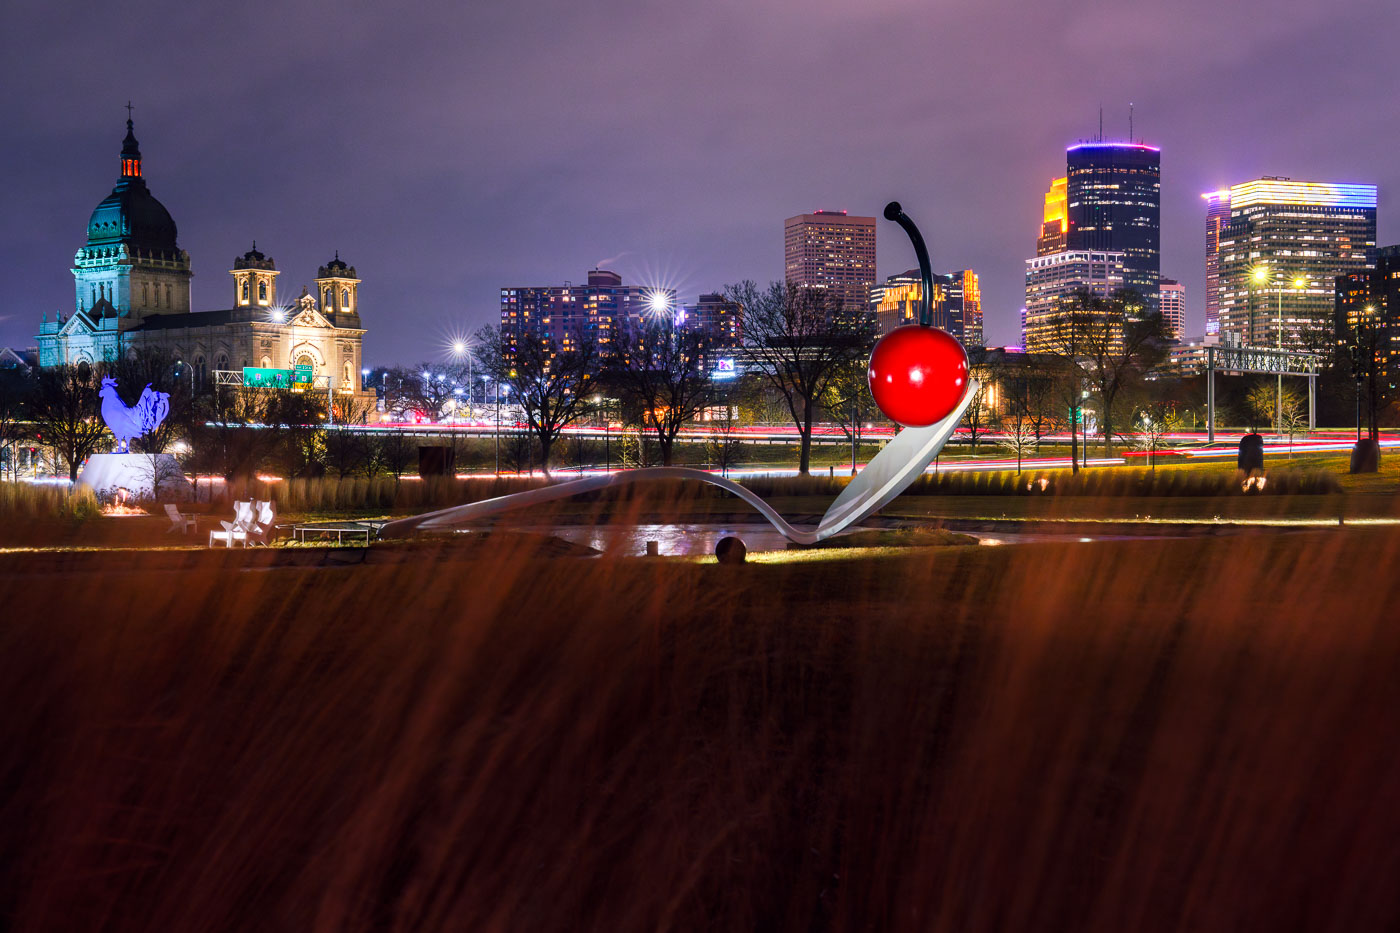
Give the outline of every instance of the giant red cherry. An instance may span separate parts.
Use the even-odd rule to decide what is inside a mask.
[[[894,329],[877,343],[871,355],[868,373],[870,390],[879,407],[889,418],[906,427],[923,427],[936,423],[949,415],[959,404],[968,387],[969,367],[967,354],[960,342],[943,330],[934,327],[911,324]]]

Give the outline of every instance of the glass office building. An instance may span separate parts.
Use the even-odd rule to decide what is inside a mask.
[[[1375,263],[1377,190],[1375,186],[1297,181],[1284,177],[1268,176],[1229,188],[1230,217],[1219,236],[1219,316],[1221,337],[1247,346],[1316,349],[1330,344],[1333,338],[1336,278],[1364,270]]]
[[[1160,250],[1160,149],[1138,143],[1097,141],[1071,146],[1067,151],[1066,209],[1068,224],[1066,248],[1071,251],[1118,252],[1123,254],[1123,287],[1138,291],[1150,313],[1159,310]]]

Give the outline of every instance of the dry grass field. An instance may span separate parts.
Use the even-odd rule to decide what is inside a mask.
[[[1400,913],[1400,715],[1399,533],[1350,530],[1215,539],[827,552],[733,568],[670,560],[537,558],[500,540],[490,547],[416,546],[387,561],[343,568],[279,566],[267,554],[172,552],[147,563],[137,551],[0,556],[0,926],[14,930],[1134,930],[1395,929]]]

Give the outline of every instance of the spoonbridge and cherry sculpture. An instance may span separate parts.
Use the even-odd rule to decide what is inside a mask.
[[[831,537],[866,518],[893,500],[924,472],[949,439],[975,396],[977,384],[970,376],[967,355],[960,342],[931,323],[932,273],[927,249],[916,226],[895,201],[885,207],[884,218],[899,223],[911,239],[918,259],[922,282],[918,323],[899,327],[878,341],[871,355],[868,373],[870,390],[881,411],[905,428],[847,485],[813,529],[794,527],[765,501],[741,485],[702,470],[679,467],[659,467],[624,470],[603,476],[584,478],[392,521],[381,527],[380,538],[404,537],[415,533],[450,531],[495,515],[614,486],[642,482],[696,480],[727,490],[755,509],[787,539],[799,545],[811,545]]]

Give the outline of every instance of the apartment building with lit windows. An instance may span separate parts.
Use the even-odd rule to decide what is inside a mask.
[[[1202,194],[1207,203],[1205,245],[1206,267],[1205,298],[1206,334],[1213,335],[1219,332],[1220,287],[1219,264],[1219,244],[1220,234],[1228,222],[1230,214],[1230,195],[1228,189]]]
[[[1082,289],[1101,297],[1109,297],[1123,289],[1125,278],[1125,254],[1117,251],[1066,250],[1026,260],[1026,300],[1023,329],[1023,341],[1026,352],[1054,352],[1059,346],[1055,323],[1068,299]]]
[[[524,339],[533,339],[548,343],[552,353],[573,350],[585,342],[592,342],[604,356],[610,353],[617,334],[623,329],[636,328],[648,313],[673,313],[677,310],[675,290],[623,284],[621,275],[608,270],[594,269],[588,273],[586,284],[576,285],[569,282],[556,286],[524,286],[501,288],[500,293],[500,323],[502,335],[511,346]]]
[[[1267,176],[1229,187],[1230,216],[1219,235],[1219,315],[1221,336],[1246,346],[1312,349],[1331,343],[1335,333],[1334,320],[1336,279],[1372,266],[1376,250],[1377,188],[1373,185],[1296,181],[1285,177]]]
[[[1400,245],[1377,249],[1375,264],[1364,270],[1340,276],[1335,280],[1334,303],[1336,338],[1338,345],[1345,347],[1358,345],[1365,350],[1361,355],[1363,372],[1371,363],[1370,357],[1374,356],[1375,378],[1383,384],[1386,396],[1400,383]]]
[[[876,217],[850,216],[844,211],[821,211],[786,218],[784,224],[785,281],[790,285],[828,290],[835,311],[864,313],[867,309],[871,289],[876,283]]]
[[[1159,294],[1160,311],[1163,318],[1165,331],[1173,341],[1181,342],[1185,333],[1185,285],[1175,280],[1164,278],[1160,279]]]

